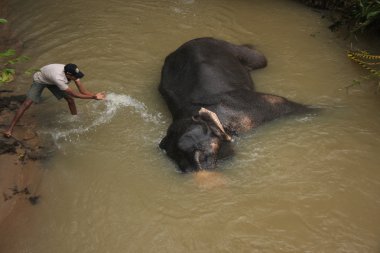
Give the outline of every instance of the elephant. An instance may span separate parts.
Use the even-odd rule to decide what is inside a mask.
[[[172,122],[167,130],[166,136],[161,140],[159,147],[164,150],[169,157],[176,162],[181,172],[195,172],[203,170],[216,170],[217,161],[233,155],[233,137],[256,128],[264,123],[286,115],[309,112],[310,107],[299,103],[293,102],[283,97],[275,95],[262,93],[255,91],[250,71],[257,69],[267,67],[267,59],[263,54],[250,45],[236,45],[226,41],[209,37],[193,39],[185,43],[166,57],[161,72],[161,78],[159,86],[159,91],[165,101],[172,116]]]

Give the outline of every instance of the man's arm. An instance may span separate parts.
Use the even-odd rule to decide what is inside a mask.
[[[90,92],[87,90],[85,88],[80,81],[80,79],[78,79],[74,80],[74,81],[80,93],[86,95],[90,95],[94,96],[95,94]]]
[[[105,94],[101,92],[95,94],[87,92],[87,94],[79,93],[74,92],[69,86],[66,90],[64,90],[67,94],[73,97],[83,99],[90,99],[103,100],[105,98]]]

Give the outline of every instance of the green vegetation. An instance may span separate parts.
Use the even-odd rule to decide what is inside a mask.
[[[364,34],[369,34],[377,37],[380,33],[380,0],[356,0],[354,1],[343,1],[347,3],[345,3],[346,9],[343,9],[342,22],[348,29],[349,33],[354,36],[359,33]],[[369,72],[369,75],[362,78],[367,79],[375,80],[377,83],[377,93],[380,93],[380,72],[379,68],[380,64],[380,55],[375,55],[363,50],[351,50],[346,54],[351,60]]]
[[[351,34],[355,34],[359,31],[365,33],[375,31],[380,32],[380,0],[300,0],[310,6],[330,10],[332,14],[333,23],[330,27],[330,29],[335,30],[342,28],[347,28]]]
[[[330,17],[333,23],[329,28],[333,31],[342,30],[347,32],[349,37],[352,39],[358,40],[359,35],[363,38],[369,36],[374,37],[377,41],[380,37],[380,0],[300,0],[310,6],[323,9],[327,9]],[[377,93],[380,92],[380,55],[375,55],[363,50],[349,50],[347,54],[348,58],[363,68],[368,71],[368,75],[360,77],[366,80],[375,80],[377,83]],[[359,80],[353,80],[352,84],[347,87],[348,88],[362,84]]]
[[[15,70],[14,65],[20,63],[25,62],[29,60],[29,57],[25,56],[20,56],[16,57],[16,50],[12,49],[7,49],[6,51],[2,52],[0,52],[0,85],[6,83],[13,81],[16,73],[16,68]],[[0,19],[0,24],[6,24],[8,20],[1,18]]]
[[[380,1],[376,0],[356,0],[354,1],[344,1],[345,3],[342,8],[340,8],[342,15],[334,24],[341,24],[346,25],[352,35],[360,31],[365,33],[375,30],[380,31]]]
[[[353,6],[352,11],[348,13],[351,20],[351,27],[352,32],[365,31],[372,27],[378,30],[380,29],[380,1],[358,0]]]

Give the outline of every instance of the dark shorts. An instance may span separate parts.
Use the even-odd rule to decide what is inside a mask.
[[[69,95],[65,92],[59,89],[56,85],[52,85],[44,84],[33,82],[28,92],[27,93],[27,98],[31,99],[33,102],[38,103],[41,101],[41,95],[44,89],[47,88],[48,88],[53,95],[59,100],[65,97],[69,97]]]

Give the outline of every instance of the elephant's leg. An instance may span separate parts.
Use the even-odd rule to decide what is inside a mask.
[[[234,46],[234,52],[236,56],[242,64],[246,66],[251,70],[267,67],[267,60],[265,56],[260,52],[251,46],[241,45],[243,46]]]
[[[266,108],[267,112],[268,113],[266,113],[269,118],[273,117],[274,118],[290,114],[307,113],[310,109],[306,106],[289,100],[283,97],[269,94],[261,94],[260,97],[261,103],[262,103],[260,107],[265,108]]]

